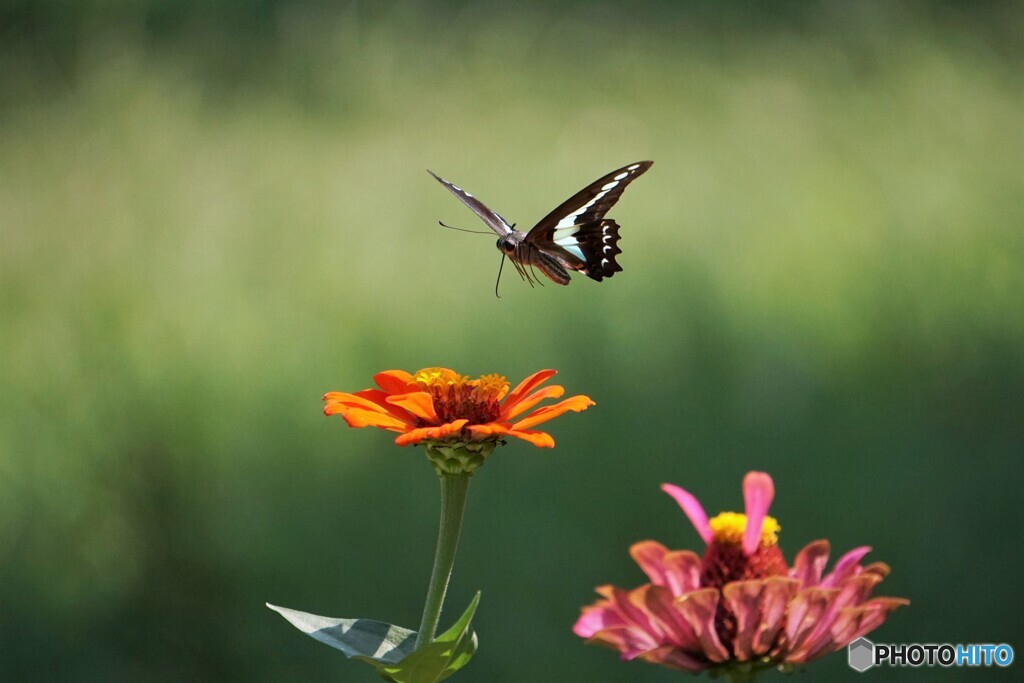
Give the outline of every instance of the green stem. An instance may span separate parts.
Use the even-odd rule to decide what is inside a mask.
[[[456,553],[467,496],[470,474],[440,474],[441,494],[441,507],[440,526],[433,568],[415,648],[417,649],[433,641],[439,620]]]

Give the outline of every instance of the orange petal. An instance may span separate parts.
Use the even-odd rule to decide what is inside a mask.
[[[542,432],[513,429],[499,423],[490,423],[482,425],[473,425],[467,428],[475,436],[483,438],[490,436],[508,436],[518,438],[526,441],[538,447],[544,447],[549,448],[554,447],[555,442],[550,435]]]
[[[469,420],[461,419],[452,422],[436,426],[426,427],[409,430],[395,439],[395,443],[400,446],[413,445],[427,439],[434,439],[441,440],[459,432]]]
[[[412,380],[412,376],[407,372],[400,370],[391,370],[375,374],[374,381],[380,388],[389,394],[405,393],[409,391],[408,385]]]
[[[413,422],[407,413],[403,414],[400,409],[389,405],[380,403],[375,396],[361,392],[354,394],[339,392],[330,392],[324,395],[325,402],[324,413],[329,416],[352,409],[358,409],[390,415],[395,418],[411,425]]]
[[[534,411],[521,420],[511,426],[513,430],[525,429],[547,421],[568,411],[579,412],[595,404],[589,397],[582,395],[577,395],[553,405],[543,407]]]
[[[357,397],[358,393],[339,392],[333,391],[335,392],[328,392],[323,395],[322,400],[327,403],[335,402]],[[374,401],[371,401],[379,406],[380,404]]]
[[[401,408],[421,419],[431,423],[437,423],[439,419],[435,412],[430,394],[426,392],[413,392],[403,394],[390,396],[386,399],[387,403]]]
[[[550,398],[560,398],[564,392],[564,388],[557,385],[552,385],[538,390],[528,396],[522,400],[513,405],[509,405],[508,402],[502,407],[502,419],[509,420],[527,411],[541,401]]]
[[[555,370],[548,369],[536,372],[525,379],[510,393],[504,402],[502,408],[503,412],[511,412],[515,407],[515,405],[542,383],[557,373]]]
[[[471,425],[467,428],[469,432],[475,436],[483,437],[495,435],[503,435],[508,433],[508,429],[500,424],[498,423],[486,423],[488,424],[476,425]]]
[[[409,429],[409,425],[402,421],[388,414],[354,408],[345,408],[340,411],[341,416],[349,426],[356,428],[371,426],[389,430],[403,432]]]
[[[380,389],[366,389],[352,394],[355,396],[369,400],[379,405],[384,409],[397,418],[406,422],[411,425],[415,423],[415,421],[407,410],[392,404],[387,401],[390,394]]]
[[[546,433],[537,431],[512,429],[508,433],[509,436],[518,438],[528,442],[537,447],[544,448],[552,448],[556,445],[553,437]]]

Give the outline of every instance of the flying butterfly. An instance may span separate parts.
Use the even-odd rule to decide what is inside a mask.
[[[550,280],[561,285],[570,284],[569,270],[580,272],[599,282],[622,270],[615,257],[622,252],[617,245],[619,238],[619,224],[604,216],[618,200],[627,186],[652,166],[653,161],[640,161],[611,172],[582,189],[543,218],[528,232],[520,231],[468,192],[428,171],[435,178],[483,220],[486,225],[498,235],[497,248],[509,258],[523,279],[532,284],[541,283],[533,268],[539,269]]]

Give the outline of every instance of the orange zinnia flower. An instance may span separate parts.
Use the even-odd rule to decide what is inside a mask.
[[[555,374],[555,370],[542,370],[532,374],[511,391],[505,377],[493,374],[471,379],[446,368],[426,368],[412,374],[399,370],[386,371],[373,376],[379,389],[368,389],[354,393],[330,392],[324,395],[326,415],[340,414],[351,427],[372,426],[400,433],[394,441],[401,446],[425,442],[460,443],[498,441],[507,436],[519,438],[539,447],[554,447],[554,440],[548,433],[530,429],[568,411],[579,412],[594,404],[587,396],[579,395],[530,411],[542,400],[562,397],[564,388],[556,385],[537,388]]]

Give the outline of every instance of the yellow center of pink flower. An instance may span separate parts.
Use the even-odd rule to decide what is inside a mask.
[[[709,520],[709,525],[714,536],[714,540],[721,544],[734,545],[741,545],[747,524],[747,517],[744,513],[728,512],[723,512]],[[781,528],[776,519],[767,515],[763,521],[761,529],[760,546],[764,547],[776,545],[778,541],[778,534]]]
[[[471,424],[485,424],[497,420],[500,414],[500,402],[508,392],[509,384],[503,376],[496,374],[483,375],[477,379],[472,379],[445,368],[425,368],[414,374],[413,381],[424,391],[430,394],[435,412],[442,422],[449,422],[459,419],[466,419]]]

